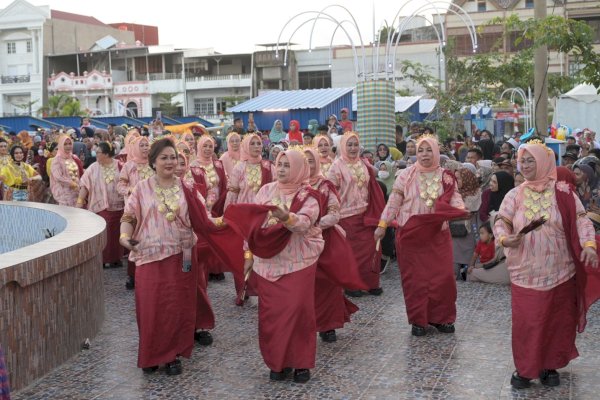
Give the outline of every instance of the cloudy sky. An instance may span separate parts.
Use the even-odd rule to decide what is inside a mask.
[[[308,49],[312,22],[306,24],[293,33],[310,15],[294,20],[286,26],[287,22],[298,13],[321,10],[328,5],[336,3],[319,0],[306,0],[289,2],[280,0],[251,1],[247,0],[210,0],[206,1],[170,0],[155,2],[136,0],[105,0],[101,1],[59,0],[28,0],[32,5],[48,5],[52,9],[86,15],[93,16],[105,23],[128,22],[158,26],[160,44],[173,44],[179,48],[204,48],[211,47],[222,53],[250,52],[255,50],[255,45],[263,43],[275,43],[281,34],[280,42],[286,43],[290,40]],[[365,44],[372,42],[374,20],[376,31],[386,22],[390,25],[405,3],[399,15],[409,15],[426,2],[418,0],[403,0],[390,2],[389,0],[347,0],[337,2],[349,10],[350,14],[339,7],[332,7],[325,11],[338,21],[355,19]],[[319,20],[314,31],[313,46],[329,46],[336,23]],[[340,28],[334,38],[334,45],[351,44]],[[360,42],[355,30],[347,21],[341,25],[347,29],[356,45]],[[11,4],[13,0],[0,0],[0,10]]]

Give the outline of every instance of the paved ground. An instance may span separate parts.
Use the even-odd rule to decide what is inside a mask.
[[[213,332],[214,344],[207,348],[197,346],[191,359],[183,361],[184,373],[176,377],[167,377],[162,369],[152,375],[145,375],[136,367],[137,341],[133,292],[124,290],[125,269],[105,270],[107,318],[101,333],[94,339],[90,350],[83,350],[68,363],[13,396],[16,400],[55,399],[179,399],[432,399],[596,399],[600,397],[600,356],[597,344],[600,340],[600,307],[596,306],[591,311],[587,331],[578,337],[578,347],[582,356],[561,372],[562,385],[557,388],[546,388],[536,382],[530,390],[513,391],[508,383],[513,369],[510,341],[510,299],[508,287],[459,282],[457,333],[453,335],[441,334],[429,329],[427,337],[412,337],[406,319],[398,271],[394,268],[383,275],[382,283],[385,293],[380,297],[364,297],[355,301],[361,309],[345,329],[338,331],[338,342],[331,344],[319,342],[316,367],[309,383],[271,382],[259,352],[257,336],[257,308],[256,301],[242,308],[233,304],[233,283],[230,275],[225,281],[211,284],[209,290],[217,318],[217,327]]]

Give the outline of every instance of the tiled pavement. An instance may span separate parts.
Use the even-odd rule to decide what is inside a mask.
[[[257,309],[256,300],[242,308],[233,304],[233,284],[230,276],[224,281],[211,284],[209,290],[217,318],[213,345],[207,348],[197,346],[191,359],[183,361],[184,373],[176,377],[167,377],[162,369],[151,375],[145,375],[136,367],[137,341],[133,293],[124,289],[125,269],[105,270],[105,281],[107,316],[102,332],[93,340],[90,350],[83,350],[69,362],[13,396],[15,400],[55,399],[176,399],[181,400],[204,399],[526,399],[600,399],[600,307],[593,306],[586,332],[578,337],[578,347],[582,356],[561,371],[562,386],[555,388],[542,387],[537,380],[531,389],[516,391],[511,389],[509,381],[513,368],[510,334],[511,325],[509,287],[459,282],[457,333],[449,335],[429,329],[426,337],[412,337],[407,323],[397,268],[390,269],[382,278],[384,293],[381,297],[368,296],[355,300],[361,309],[346,328],[338,331],[338,341],[330,345],[319,341],[316,366],[309,383],[271,382],[259,352],[257,336]]]

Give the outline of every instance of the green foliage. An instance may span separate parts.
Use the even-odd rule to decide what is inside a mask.
[[[57,94],[59,95],[50,96],[46,105],[42,107],[38,110],[38,114],[50,117],[67,116],[84,116],[88,113],[81,109],[81,103],[75,98],[73,98],[65,94]]]
[[[157,94],[159,101],[159,107],[162,113],[167,116],[173,116],[179,112],[179,108],[183,105],[179,101],[173,102],[174,97],[177,96],[177,93],[168,93],[162,92]]]

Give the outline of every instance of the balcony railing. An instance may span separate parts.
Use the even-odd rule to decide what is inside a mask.
[[[2,84],[15,83],[26,83],[30,82],[32,76],[28,75],[2,75],[0,78]]]
[[[198,82],[206,81],[229,80],[235,80],[250,79],[252,74],[239,74],[237,75],[210,75],[191,77],[186,77],[186,82]]]
[[[181,79],[183,74],[179,73],[152,73],[150,74],[136,74],[135,77],[135,81],[147,81],[168,80]]]

